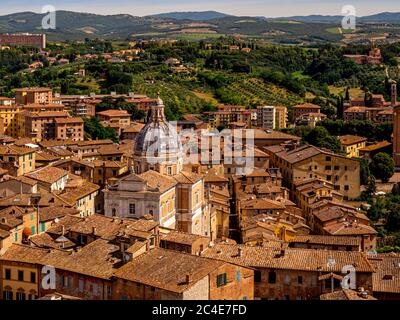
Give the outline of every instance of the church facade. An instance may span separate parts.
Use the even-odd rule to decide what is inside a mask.
[[[164,114],[164,105],[160,97],[156,106],[152,107],[147,123],[138,134],[133,152],[133,159],[130,166],[131,170],[130,174],[115,181],[104,189],[104,203],[105,215],[124,218],[139,218],[145,216],[150,216],[160,223],[160,227],[178,230],[190,233],[208,236],[210,235],[210,224],[209,209],[204,196],[204,179],[203,175],[183,170],[182,145],[174,127],[168,123]]]

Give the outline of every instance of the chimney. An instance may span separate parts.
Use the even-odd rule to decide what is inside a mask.
[[[394,107],[397,105],[397,85],[396,81],[392,80],[391,83],[391,106]]]
[[[242,249],[240,246],[238,249],[238,255],[236,256],[241,257],[242,255]]]
[[[93,226],[92,229],[92,234],[95,235],[96,235],[97,231],[97,228]]]
[[[189,284],[190,282],[190,275],[188,274],[186,274],[186,283]]]

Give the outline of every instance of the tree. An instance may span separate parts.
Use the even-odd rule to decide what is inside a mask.
[[[85,133],[87,133],[91,139],[110,139],[114,142],[118,142],[118,138],[114,129],[105,127],[101,124],[99,119],[98,117],[95,117],[91,118],[85,118],[84,121],[84,129]]]
[[[344,100],[348,102],[350,100],[350,96],[349,87],[347,87],[345,93],[345,95]]]
[[[330,135],[330,133],[324,127],[318,126],[314,128],[309,132],[309,133],[304,136],[303,140],[306,142],[315,146],[325,148],[330,150],[334,152],[340,152],[340,143],[339,139],[335,136]]]
[[[386,153],[379,153],[374,156],[370,165],[370,169],[372,173],[376,178],[381,179],[384,183],[388,182],[391,177],[392,177],[394,173],[395,165],[394,161],[390,155]]]
[[[360,159],[360,181],[361,185],[368,185],[371,174],[369,166],[369,161],[365,159]]]

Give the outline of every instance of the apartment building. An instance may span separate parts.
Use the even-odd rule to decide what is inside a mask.
[[[15,90],[15,102],[17,105],[38,104],[42,104],[47,105],[53,103],[53,93],[51,88],[19,88]]]
[[[294,191],[295,183],[304,179],[319,178],[334,183],[334,190],[343,194],[345,199],[354,199],[360,196],[360,164],[357,160],[348,158],[344,156],[335,154],[329,151],[310,145],[305,145],[300,147],[288,148],[281,146],[274,146],[266,147],[265,150],[270,156],[270,165],[281,170],[284,184],[291,190],[293,197]]]

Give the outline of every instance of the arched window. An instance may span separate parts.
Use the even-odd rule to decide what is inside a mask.
[[[116,215],[116,209],[114,208],[112,208],[112,216],[115,217]]]

